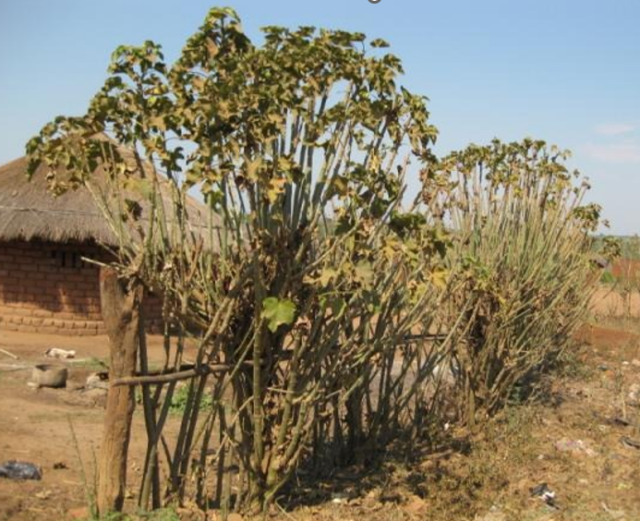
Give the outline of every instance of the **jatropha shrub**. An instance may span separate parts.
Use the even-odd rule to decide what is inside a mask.
[[[187,340],[198,347],[177,439],[168,440],[162,435],[176,380],[144,381],[144,397],[149,445],[140,499],[141,507],[158,506],[161,468],[166,501],[182,500],[192,492],[204,508],[213,500],[223,509],[266,509],[301,463],[336,450],[344,462],[357,450],[375,452],[393,438],[403,426],[418,422],[424,405],[423,385],[443,356],[446,342],[422,342],[421,333],[437,331],[436,312],[451,289],[443,273],[444,240],[420,215],[401,209],[405,177],[410,164],[426,166],[432,159],[429,147],[436,137],[424,100],[395,84],[402,67],[397,57],[380,51],[387,43],[350,32],[264,28],[264,44],[256,47],[243,32],[237,15],[230,9],[213,9],[172,66],[165,63],[159,46],[149,41],[140,47],[121,47],[115,51],[110,76],[83,118],[58,118],[28,144],[33,167],[46,163],[54,190],[85,185],[96,197],[118,241],[116,268],[123,278],[164,294],[167,324],[165,376],[179,378]],[[207,210],[199,218],[187,195],[199,192]],[[212,393],[212,406],[202,414],[202,394]]]
[[[437,166],[425,173],[425,197],[431,208],[445,218],[453,238],[446,261],[463,281],[449,302],[455,313],[461,310],[465,315],[452,359],[452,370],[456,378],[456,398],[463,421],[473,423],[504,405],[516,386],[530,383],[541,370],[567,348],[575,331],[585,316],[590,298],[600,276],[592,257],[592,233],[599,225],[599,206],[582,202],[589,186],[577,172],[570,172],[564,163],[568,154],[544,143],[527,139],[520,143],[506,144],[496,141],[487,146],[473,146],[443,158]],[[441,189],[441,194],[434,199],[433,190]]]
[[[129,383],[140,384],[149,444],[138,502],[143,509],[193,497],[203,509],[214,503],[220,510],[266,510],[301,465],[331,466],[352,461],[366,461],[399,436],[420,436],[422,424],[451,382],[445,366],[450,365],[462,419],[471,422],[500,408],[515,387],[564,349],[585,310],[593,279],[589,260],[590,236],[598,220],[597,207],[581,206],[585,187],[575,188],[563,162],[564,155],[537,142],[471,148],[436,162],[429,149],[436,137],[424,99],[396,85],[402,65],[381,40],[367,41],[363,34],[303,28],[293,31],[278,27],[264,28],[264,44],[256,47],[243,32],[237,14],[229,9],[213,9],[173,64],[166,64],[158,44],[117,48],[107,81],[82,118],[57,118],[28,144],[32,172],[45,163],[54,192],[83,186],[93,194],[116,238],[113,267],[130,288],[150,288],[164,298],[165,360],[163,375],[149,375],[144,338],[140,340],[140,377]],[[405,178],[412,167],[423,172],[422,206],[403,209]],[[183,378],[189,382],[180,392],[180,418],[175,437],[164,435],[177,384]],[[187,343],[195,347],[191,365],[185,365]]]

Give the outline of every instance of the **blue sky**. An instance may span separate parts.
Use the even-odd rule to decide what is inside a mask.
[[[381,0],[377,5],[364,0],[227,0],[219,3],[197,0],[0,0],[0,165],[23,154],[25,142],[57,114],[80,115],[104,80],[110,54],[118,44],[138,44],[149,38],[162,44],[169,61],[176,57],[187,37],[199,26],[211,5],[228,5],[237,9],[250,36],[257,39],[261,25],[309,25],[356,30],[387,39],[406,65],[405,86],[430,98],[432,121],[441,131],[436,151],[442,154],[472,142],[483,143],[495,137],[510,141],[531,135],[573,150],[572,165],[591,178],[593,189],[590,198],[602,204],[616,234],[640,233],[640,29],[640,3],[636,0],[540,0],[531,3],[514,0]]]

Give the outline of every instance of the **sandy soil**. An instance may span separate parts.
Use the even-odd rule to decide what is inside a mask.
[[[15,482],[0,478],[0,521],[18,521],[36,519],[43,521],[53,520],[60,521],[82,514],[86,505],[85,485],[93,486],[95,475],[94,469],[101,436],[105,396],[103,392],[75,390],[84,384],[88,375],[101,369],[99,361],[108,359],[108,341],[106,337],[81,338],[8,332],[0,332],[0,347],[18,356],[18,361],[0,353],[0,462],[12,459],[36,463],[43,469],[43,480],[38,482]],[[51,362],[43,353],[50,347],[77,350],[77,361],[65,362],[69,369],[68,389],[33,389],[28,386],[32,366],[39,362]],[[146,437],[141,410],[137,407],[133,428],[130,465],[132,485],[138,483]],[[162,340],[158,337],[149,337],[150,364],[163,361]],[[13,366],[27,366],[15,371]],[[86,470],[83,478],[82,465]]]

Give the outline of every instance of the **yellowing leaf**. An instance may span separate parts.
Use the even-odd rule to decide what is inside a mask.
[[[325,268],[320,275],[319,279],[318,279],[322,286],[325,287],[334,279],[340,274],[333,268]]]
[[[283,178],[272,178],[269,182],[269,186],[267,192],[267,197],[269,202],[273,203],[278,200],[279,195],[283,193],[287,181]]]
[[[207,49],[210,57],[214,57],[218,54],[219,50],[219,48],[216,44],[211,38],[207,38],[206,43]]]
[[[332,192],[340,197],[343,197],[347,195],[348,191],[348,181],[345,177],[341,176],[335,176],[332,182]]]
[[[366,261],[360,261],[355,267],[354,273],[355,279],[363,285],[366,286],[370,285],[372,283],[374,275],[373,269],[370,262]]]
[[[381,163],[380,158],[377,154],[372,154],[370,159],[370,163],[369,165],[371,170],[376,171],[380,168]]]
[[[148,179],[133,178],[129,178],[126,183],[126,189],[127,189],[135,193],[139,194],[146,199],[150,199],[152,197],[154,190],[152,182]]]
[[[445,289],[447,285],[449,275],[449,271],[441,268],[437,268],[437,269],[433,271],[430,275],[430,279],[433,284],[440,289]]]
[[[257,181],[258,176],[258,172],[262,165],[262,158],[259,157],[251,161],[248,161],[246,165],[246,176],[249,181],[253,183]]]

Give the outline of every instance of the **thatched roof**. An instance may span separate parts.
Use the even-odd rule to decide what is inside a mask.
[[[55,198],[49,190],[46,175],[46,167],[42,164],[30,181],[27,176],[28,159],[23,157],[0,167],[0,241],[25,240],[40,240],[59,243],[95,241],[109,245],[115,245],[115,238],[104,217],[89,191],[82,187],[76,190],[71,190]],[[191,198],[188,202],[190,219],[205,224],[207,211],[202,204]],[[167,182],[165,178],[160,185],[165,187]]]

